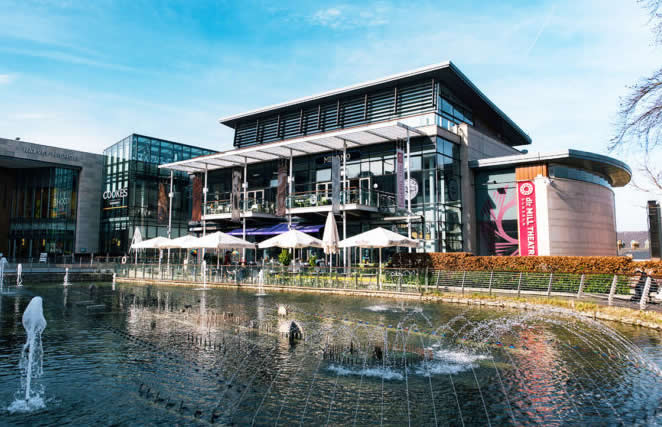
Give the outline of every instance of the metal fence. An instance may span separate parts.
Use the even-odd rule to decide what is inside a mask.
[[[349,268],[268,265],[262,266],[210,265],[205,268],[198,264],[156,264],[152,263],[132,264],[115,264],[117,276],[129,279],[170,281],[175,282],[218,283],[272,287],[292,287],[383,291],[405,293],[453,292],[463,293],[485,292],[490,294],[533,295],[605,299],[610,306],[617,302],[637,302],[644,309],[648,303],[662,303],[662,295],[655,278],[639,275],[634,276],[622,275],[485,271],[450,271],[426,269],[403,269],[385,268],[380,275],[376,266],[356,266]]]

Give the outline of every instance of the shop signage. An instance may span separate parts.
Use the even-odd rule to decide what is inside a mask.
[[[119,205],[122,199],[128,196],[128,188],[121,188],[121,189],[105,191],[103,194],[103,200],[107,201],[112,206]]]
[[[110,200],[119,198],[123,198],[128,196],[128,189],[126,188],[116,189],[118,190],[109,191],[105,191],[103,194],[103,199],[106,200]]]
[[[518,208],[519,244],[520,256],[538,256],[537,227],[535,186],[532,181],[517,182]]]
[[[334,154],[327,154],[320,156],[315,159],[316,164],[321,165],[327,165],[331,164],[333,158],[335,157],[342,161],[342,153]],[[347,161],[361,159],[361,152],[356,150],[348,150],[345,154],[345,160]]]
[[[417,195],[419,190],[419,186],[417,181],[415,179],[411,178],[406,182],[406,190],[407,200],[413,200]]]
[[[405,191],[404,168],[404,150],[401,148],[396,148],[396,204],[397,208],[401,209],[405,209]]]
[[[38,147],[26,146],[23,151],[27,154],[31,154],[40,156],[49,157],[59,160],[77,161],[79,160],[77,156],[71,153],[58,152],[54,151],[50,151],[46,148]]]

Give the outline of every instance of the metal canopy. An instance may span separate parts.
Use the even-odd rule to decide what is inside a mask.
[[[425,136],[425,133],[402,123],[398,121],[388,122],[308,136],[227,151],[177,162],[160,165],[159,167],[191,173],[209,171],[247,164],[257,163],[285,158],[316,154],[332,151],[341,151],[345,143],[348,149],[369,145],[404,140],[409,136]]]

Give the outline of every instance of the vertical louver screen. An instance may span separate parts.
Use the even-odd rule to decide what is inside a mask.
[[[269,142],[328,131],[428,112],[434,110],[435,86],[431,78],[417,82],[346,98],[304,108],[284,110],[277,114],[259,119],[241,122],[236,126],[234,144],[238,147]]]

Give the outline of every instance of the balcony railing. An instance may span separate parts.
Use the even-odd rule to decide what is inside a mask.
[[[340,204],[352,204],[366,206],[381,209],[390,209],[395,208],[396,203],[394,194],[369,189],[351,188],[344,191],[340,191]],[[319,191],[296,192],[287,198],[287,207],[292,209],[297,208],[308,208],[328,206],[333,205],[333,200],[332,191],[321,190]]]
[[[395,208],[396,204],[395,194],[369,189],[352,188],[340,192],[340,203],[358,205],[376,208],[380,210],[390,210]],[[309,208],[331,206],[333,203],[332,191],[320,190],[322,191],[308,191],[295,193],[287,197],[286,202],[287,209],[304,208]],[[248,199],[246,211],[256,213],[275,214],[276,210],[276,202],[263,199]],[[232,214],[232,204],[230,199],[207,201],[206,215]],[[244,200],[240,201],[240,211],[244,212]]]
[[[275,214],[275,202],[262,199],[248,199],[246,205],[246,211],[256,213]],[[228,214],[232,214],[232,202],[228,199],[220,200],[208,201],[206,213],[207,215]],[[240,200],[240,211],[244,212],[244,200]]]

